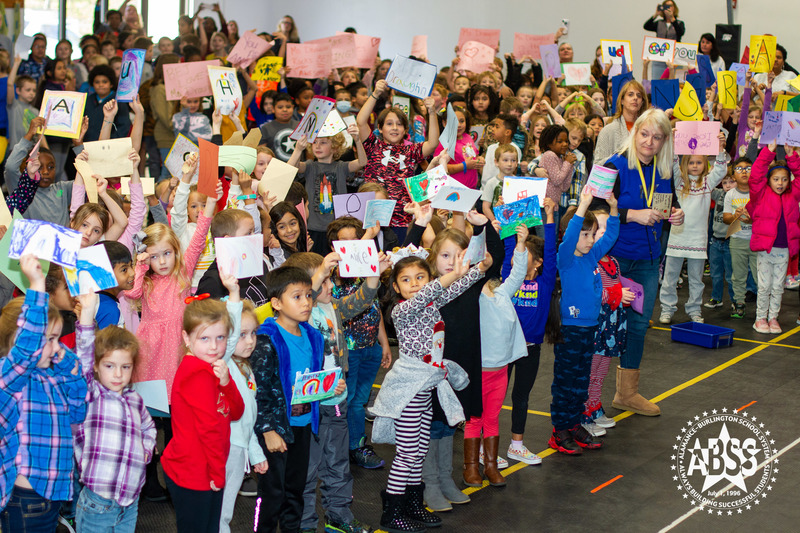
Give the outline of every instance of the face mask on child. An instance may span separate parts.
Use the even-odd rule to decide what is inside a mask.
[[[338,112],[343,113],[349,113],[351,109],[351,104],[350,102],[345,100],[341,100],[336,102],[336,108]]]

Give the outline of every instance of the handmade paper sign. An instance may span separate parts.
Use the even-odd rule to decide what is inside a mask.
[[[126,49],[123,54],[116,97],[117,102],[132,102],[134,98],[138,93],[141,80],[142,70],[144,64],[146,51],[142,49]]]
[[[527,199],[517,201],[494,207],[493,212],[501,227],[499,235],[502,239],[514,234],[517,226],[524,224],[528,227],[542,225],[541,214],[538,198],[535,196]]]
[[[671,215],[672,197],[672,193],[655,193],[652,202],[652,209],[660,212],[664,220],[668,219]]]
[[[642,315],[643,311],[644,290],[642,285],[626,277],[620,276],[620,281],[624,289],[627,288],[634,294],[634,299],[629,306],[636,312]]]
[[[224,273],[234,275],[239,279],[263,275],[263,236],[259,234],[237,237],[229,237],[215,238],[214,242],[216,253],[216,260],[219,267]]]
[[[272,158],[259,183],[258,188],[259,195],[263,195],[265,191],[269,191],[270,196],[275,196],[279,202],[284,200],[298,171],[297,167],[288,164],[276,158]]]
[[[130,176],[133,171],[133,162],[127,157],[132,149],[131,137],[123,137],[121,138],[87,142],[83,146],[89,157],[89,162],[92,172],[105,178],[125,176]],[[81,173],[86,181],[87,176]],[[88,179],[92,179],[90,175]]]
[[[541,64],[544,70],[545,76],[556,78],[560,77],[562,72],[560,60],[558,53],[558,44],[547,44],[539,47],[541,59]]]
[[[624,56],[625,62],[630,68],[632,64],[631,45],[629,40],[601,40],[600,43],[601,44],[602,58],[603,63],[610,63],[618,65],[622,65]]]
[[[720,103],[724,109],[735,109],[738,101],[738,94],[737,73],[733,71],[721,71],[717,73],[717,90]]]
[[[51,223],[39,220],[18,219],[13,223],[13,231],[9,248],[9,258],[18,259],[23,255],[30,253],[41,259],[47,260],[63,266],[76,267],[77,255],[80,248],[82,234],[78,231]]]
[[[18,55],[22,58],[28,57],[30,51],[35,38],[20,34],[17,38],[14,44],[14,54]]]
[[[779,145],[800,146],[800,113],[769,111],[765,113],[762,132],[759,142],[766,145],[774,141]]]
[[[413,35],[410,55],[419,58],[427,58],[428,53],[427,50],[427,35],[418,35],[414,36]]]
[[[14,211],[11,222],[8,223],[8,229],[2,239],[0,239],[0,271],[4,275],[18,288],[25,293],[30,286],[30,282],[25,274],[22,273],[20,266],[19,261],[9,257],[9,248],[11,243],[13,232],[13,227],[16,222],[23,219],[22,215],[18,212]],[[40,260],[43,272],[48,272],[50,262],[45,260]]]
[[[433,198],[441,187],[451,180],[455,182],[446,172],[446,168],[443,164],[419,174],[405,179],[405,184],[411,199],[416,202],[421,202]]]
[[[675,50],[673,61],[676,65],[691,67],[695,67],[697,63],[697,58],[698,44],[676,42],[674,46]]]
[[[720,122],[714,121],[684,121],[675,123],[674,144],[674,153],[677,155],[716,155],[720,152],[718,135],[720,131]]]
[[[431,201],[431,207],[438,209],[445,209],[450,211],[466,213],[470,211],[481,196],[481,191],[468,188],[462,186],[458,187],[444,185],[438,191]]]
[[[319,43],[288,43],[286,46],[287,67],[291,67],[291,77],[295,78],[314,79],[327,77],[332,69],[330,48],[327,44]]]
[[[589,63],[566,63],[561,65],[565,80],[565,85],[570,86],[591,86],[591,67]]]
[[[76,159],[74,165],[77,172],[83,178],[86,195],[90,203],[98,203],[98,192],[97,183],[94,177],[94,173],[90,165],[85,161]]]
[[[651,80],[651,98],[653,106],[663,110],[674,109],[680,95],[680,82],[676,79],[671,79],[667,80]]]
[[[458,42],[458,46],[461,47],[468,41],[476,41],[482,43],[495,49],[499,46],[499,42],[501,30],[497,29],[487,29],[465,28],[461,28]]]
[[[746,75],[749,69],[749,65],[742,63],[732,63],[729,70],[736,72],[737,76],[737,84],[743,87],[746,83]]]
[[[366,192],[364,193],[354,193],[335,195],[333,197],[333,202],[335,217],[339,218],[343,216],[352,216],[363,222],[364,221],[367,202],[371,200],[375,200],[375,192]]]
[[[473,235],[470,240],[464,259],[465,265],[467,262],[471,265],[478,263],[484,259],[487,250],[486,243],[486,231],[483,231],[477,235]]]
[[[373,226],[378,222],[382,228],[389,226],[394,209],[396,204],[396,200],[371,199],[367,201],[363,221],[363,228],[366,229]]]
[[[515,57],[517,61],[521,61],[524,56],[530,56],[532,59],[539,60],[543,58],[540,52],[540,47],[545,46],[559,46],[556,44],[554,45],[554,34],[542,35],[532,35],[515,32],[514,36],[513,51]]]
[[[456,69],[463,72],[468,71],[475,73],[480,73],[491,69],[494,65],[495,49],[478,41],[466,41],[459,49],[459,54],[460,60]]]
[[[266,52],[270,47],[269,43],[251,31],[246,31],[239,39],[227,56],[226,60],[235,67],[240,66],[244,69]]]
[[[458,119],[452,106],[449,102],[447,105],[446,124],[440,136],[439,141],[443,148],[447,151],[451,158],[451,159],[455,157],[455,148],[457,139]]]
[[[242,92],[237,78],[236,69],[226,67],[208,66],[207,68],[215,103],[215,108],[220,109],[223,116],[229,115],[240,108],[242,104]]]
[[[616,107],[619,95],[625,84],[634,79],[632,72],[627,72],[611,77],[612,91],[612,95],[611,104],[612,114],[616,114]]]
[[[208,73],[208,66],[219,66],[221,62],[217,59],[212,60],[184,63],[167,64],[163,65],[165,89],[167,100],[179,100],[184,97],[202,97],[212,95],[212,89]]]
[[[411,119],[410,114],[410,98],[406,96],[393,95],[392,98],[392,107],[399,107],[408,118]]]
[[[337,367],[329,370],[325,370],[314,372],[297,373],[292,391],[291,404],[294,405],[313,402],[327,399],[335,396],[335,390],[341,377],[341,368]]]
[[[140,181],[142,186],[142,190],[145,197],[155,195],[155,178],[140,177]],[[123,195],[131,195],[130,188],[131,177],[120,177],[120,187],[119,192]]]
[[[332,241],[333,251],[339,254],[341,258],[338,268],[341,277],[368,277],[377,276],[379,271],[379,262],[378,251],[373,240],[349,240],[347,241]]]
[[[331,137],[347,129],[347,126],[339,113],[334,109],[332,109],[326,118],[322,128],[318,131],[317,137]]]
[[[1,188],[0,191],[0,225],[5,227],[9,230],[13,219],[11,212],[8,206]]]
[[[787,103],[787,110],[789,111],[796,112],[800,112],[800,96],[793,96]]]
[[[664,39],[656,37],[644,36],[642,59],[663,62],[672,62],[674,56],[676,40]]]
[[[417,61],[401,55],[396,55],[386,76],[386,81],[388,86],[402,93],[418,98],[423,98],[430,96],[438,71],[436,66],[422,61]]]
[[[283,58],[278,56],[267,56],[259,59],[254,68],[251,78],[255,81],[263,81],[280,82],[281,77],[279,71],[283,66]]]
[[[750,50],[749,63],[751,72],[756,73],[765,73],[770,71],[773,67],[776,55],[777,37],[770,35],[751,35],[749,49]]]
[[[673,113],[676,118],[683,121],[701,121],[703,117],[702,107],[697,97],[697,93],[691,83],[685,82],[680,96],[674,108]]]
[[[199,147],[186,137],[179,133],[176,138],[165,160],[165,165],[173,177],[182,178],[183,172],[182,167],[189,155],[193,153],[198,155],[199,151]],[[196,167],[190,183],[196,183],[200,166]]]
[[[799,75],[788,82],[790,86],[794,88],[796,90],[800,91],[800,75]]]
[[[79,137],[86,100],[86,93],[66,91],[55,91],[45,90],[39,116],[48,117],[44,134],[55,136],[75,139]]]
[[[197,188],[197,192],[204,195],[212,197],[216,196],[216,188],[219,177],[218,170],[218,163],[220,147],[213,143],[206,141],[203,139],[199,139],[199,170]]]
[[[370,36],[365,34],[347,34],[353,37],[355,44],[355,54],[356,52],[355,63],[347,66],[353,66],[357,68],[364,68],[368,69],[374,67],[382,38]],[[338,36],[346,32],[337,32]]]
[[[726,238],[730,237],[734,234],[742,230],[741,224],[741,220],[738,215],[728,227],[726,234]]]
[[[309,104],[305,114],[300,122],[289,137],[294,140],[298,140],[305,134],[309,143],[313,143],[323,126],[328,115],[335,105],[336,101],[331,98],[319,96],[314,96]]]
[[[474,125],[470,128],[469,133],[473,140],[476,146],[478,146],[483,137],[485,130],[485,125]]]
[[[356,62],[356,47],[354,34],[342,32],[334,36],[304,42],[307,44],[324,44],[329,50],[331,57],[331,68],[353,67]]]
[[[705,105],[706,99],[706,95],[705,84],[704,79],[702,75],[698,73],[692,74],[687,74],[685,84],[689,84],[694,90],[699,103],[701,106]]]
[[[793,98],[793,95],[778,95],[773,105],[773,111],[789,111],[788,106],[789,101]]]
[[[104,246],[91,246],[78,250],[76,267],[62,267],[70,294],[75,297],[85,294],[89,294],[117,287],[118,283],[112,266]]]
[[[229,166],[238,171],[242,171],[250,175],[254,170],[257,159],[257,153],[256,149],[248,146],[224,145],[219,147],[218,156],[218,167],[224,167]]]
[[[539,206],[543,205],[544,199],[546,195],[547,178],[504,178],[502,193],[504,202],[509,203],[530,198],[534,196],[538,198]]]
[[[716,77],[710,62],[710,56],[702,54],[698,54],[697,57],[698,67],[699,73],[703,76],[705,83],[706,87],[710,87],[716,81]]]
[[[168,415],[170,411],[169,399],[165,380],[151,380],[133,383],[132,387],[142,398],[144,404],[148,409],[152,409]]]
[[[586,190],[596,198],[609,199],[613,193],[613,189],[617,179],[619,171],[615,169],[611,169],[595,164],[593,166],[586,183]]]

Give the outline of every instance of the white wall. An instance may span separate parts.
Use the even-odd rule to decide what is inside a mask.
[[[282,16],[288,13],[294,17],[302,40],[310,40],[331,35],[349,26],[355,27],[358,32],[383,38],[380,49],[382,57],[391,58],[398,53],[407,55],[410,51],[412,35],[428,34],[429,59],[440,67],[450,63],[460,27],[501,28],[501,54],[512,51],[514,33],[543,34],[555,32],[562,18],[570,18],[570,35],[566,38],[574,47],[576,61],[591,61],[601,38],[631,40],[636,76],[641,74],[641,46],[644,35],[653,35],[643,30],[643,22],[655,12],[656,2],[637,0],[548,0],[402,0],[390,3],[384,0],[346,0],[339,2],[324,0],[293,0],[289,3],[267,2],[259,5],[253,0],[221,0],[221,7],[228,18],[236,20],[242,29],[273,30]],[[743,45],[749,43],[749,34],[774,33],[788,50],[789,62],[800,67],[800,44],[797,37],[797,22],[800,18],[800,3],[796,0],[738,0],[739,7],[734,10],[734,23],[741,24]],[[685,42],[696,43],[702,33],[714,33],[716,23],[727,23],[726,0],[677,0],[681,18],[686,26]]]

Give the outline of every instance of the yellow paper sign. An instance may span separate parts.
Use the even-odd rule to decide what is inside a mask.
[[[750,70],[754,73],[765,73],[770,71],[773,67],[776,53],[777,39],[775,36],[765,35],[753,35],[750,39]]]
[[[717,73],[717,86],[720,105],[725,109],[735,109],[737,104],[738,96],[737,73],[734,71],[721,71]]]
[[[789,85],[796,89],[798,91],[800,91],[800,75],[797,76],[797,77],[789,81]]]
[[[691,84],[687,82],[683,85],[681,93],[677,101],[673,111],[674,116],[680,120],[691,120],[698,121],[702,120],[703,116],[702,106],[701,106],[695,90]]]
[[[280,75],[278,71],[283,67],[283,58],[276,56],[269,56],[259,59],[254,68],[252,78],[255,81],[263,80],[268,81],[280,82]]]
[[[90,203],[98,203],[98,188],[96,179],[94,177],[94,173],[90,165],[85,161],[76,159],[74,165],[78,173],[82,176],[87,196]]]
[[[774,105],[774,111],[788,111],[788,102],[796,95],[778,95]]]

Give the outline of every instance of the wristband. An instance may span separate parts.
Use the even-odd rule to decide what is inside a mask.
[[[257,199],[257,195],[255,194],[250,194],[248,195],[240,195],[235,198],[238,200],[244,200],[253,199]]]
[[[377,102],[378,98],[376,95],[375,97],[375,93],[371,93],[370,96],[371,97],[375,99]]]
[[[466,173],[467,171],[467,164],[465,160],[463,163],[462,161],[463,168],[463,172]]]

